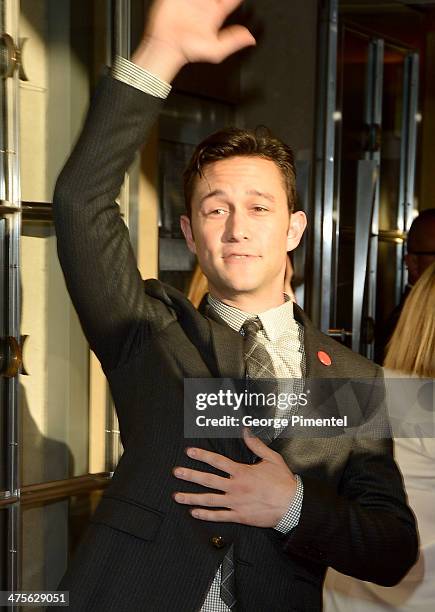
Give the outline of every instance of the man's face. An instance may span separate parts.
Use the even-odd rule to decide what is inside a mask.
[[[280,169],[271,161],[256,157],[244,157],[240,156],[218,161],[206,166],[203,177],[196,180],[191,203],[192,211],[191,221],[186,217],[182,217],[181,224],[190,250],[196,254],[200,265],[209,282],[211,292],[218,297],[233,298],[241,294],[263,294],[268,291],[277,291],[282,293],[287,251],[297,246],[305,226],[305,214],[289,215],[286,193]]]

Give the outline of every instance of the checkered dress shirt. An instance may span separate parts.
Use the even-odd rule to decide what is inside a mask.
[[[262,343],[270,354],[276,374],[278,379],[303,379],[305,371],[305,357],[303,347],[303,327],[293,318],[293,305],[287,296],[284,304],[278,307],[259,314],[255,313],[247,313],[229,306],[209,294],[208,299],[211,306],[221,318],[225,320],[230,327],[239,332],[247,319],[258,316],[263,324],[263,328],[258,334],[258,341]],[[171,86],[167,83],[154,75],[122,57],[116,56],[112,69],[112,77],[155,97],[166,98],[171,90]],[[295,496],[288,510],[275,527],[280,532],[287,533],[298,524],[303,500],[303,484],[300,476],[296,475],[297,485]],[[203,604],[200,612],[232,612],[220,598],[221,565],[217,571]],[[281,412],[280,417],[289,416]],[[281,430],[277,430],[277,436]]]

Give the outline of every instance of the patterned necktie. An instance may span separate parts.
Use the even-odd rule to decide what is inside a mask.
[[[273,379],[276,376],[271,357],[267,350],[258,340],[258,332],[263,329],[263,325],[259,318],[255,317],[247,320],[242,326],[242,330],[244,334],[244,355],[246,366],[246,370],[248,377],[252,379],[261,378],[269,378]]]
[[[244,355],[246,367],[247,379],[274,379],[276,375],[271,357],[267,350],[258,340],[257,333],[264,328],[259,318],[255,317],[247,320],[242,327],[242,331],[244,335]],[[221,598],[229,609],[234,610],[236,605],[235,590],[234,555],[234,548],[232,544],[223,560],[221,570],[221,586],[220,590]],[[260,435],[265,439],[266,443],[270,443],[274,437],[272,429],[265,427],[266,428],[254,430],[255,435]],[[250,392],[265,392],[264,384],[260,384],[259,388],[250,383]],[[273,391],[269,386],[268,391]]]
[[[242,327],[244,334],[244,356],[245,360],[248,389],[251,397],[262,396],[258,394],[270,395],[269,394],[278,394],[278,387],[276,379],[276,374],[271,356],[265,347],[258,339],[258,333],[263,329],[263,325],[260,319],[256,317],[247,320]],[[270,444],[276,435],[274,427],[263,427],[251,428],[254,434],[261,437],[266,444]],[[275,417],[275,408],[267,405],[251,406],[251,411],[255,417]]]
[[[234,547],[232,544],[223,560],[221,568],[221,575],[220,596],[223,601],[230,610],[235,610],[236,603],[235,592],[234,554]]]

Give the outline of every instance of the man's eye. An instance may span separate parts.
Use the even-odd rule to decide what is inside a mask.
[[[266,212],[268,209],[263,206],[259,205],[256,205],[252,208],[257,212]]]
[[[215,216],[221,216],[225,214],[227,210],[220,208],[209,211],[211,212],[208,213]]]

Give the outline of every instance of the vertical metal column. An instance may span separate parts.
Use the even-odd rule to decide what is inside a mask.
[[[355,247],[353,281],[352,320],[352,350],[358,353],[361,349],[362,334],[365,311],[365,297],[368,278],[367,276],[370,250],[370,236],[376,197],[379,184],[379,176],[378,165],[375,160],[359,160],[357,174],[356,208],[355,227]]]
[[[21,219],[20,183],[19,162],[20,157],[19,144],[19,125],[18,72],[15,71],[14,76],[8,79],[5,84],[6,92],[7,134],[6,139],[8,152],[6,190],[7,200],[16,210],[13,214],[9,215],[7,224],[8,232],[8,310],[8,335],[20,339],[20,314],[21,310],[20,279],[20,253]],[[10,455],[10,490],[14,495],[19,488],[18,439],[18,377],[14,377],[10,382],[9,389],[10,425],[9,429],[11,450]],[[17,41],[18,32],[19,6],[18,2],[8,1],[7,21],[14,40]]]
[[[138,231],[138,208],[139,204],[138,199],[140,171],[140,154],[136,153],[134,160],[125,176],[125,180],[121,194],[120,201],[121,212],[125,222],[129,229],[130,239],[133,250],[137,255],[139,238]],[[123,57],[130,58],[132,51],[132,0],[116,0],[114,22],[114,53]]]
[[[333,208],[334,186],[335,125],[334,116],[336,100],[337,54],[338,0],[323,0],[320,4],[321,15],[320,20],[320,29],[318,89],[318,107],[316,121],[316,149],[315,172],[313,226],[313,259],[316,263],[312,271],[311,315],[314,321],[325,333],[330,327],[333,261],[332,260],[333,242]]]
[[[118,199],[122,216],[129,229],[130,238],[134,252],[137,253],[138,239],[138,201],[140,166],[140,154],[137,153],[131,166],[126,174],[120,196]],[[132,27],[131,19],[132,11],[132,0],[114,0],[112,15],[111,29],[113,33],[112,39],[113,51],[112,55],[119,55],[123,57],[130,58],[132,50],[132,43],[131,39]],[[114,405],[107,385],[107,394],[108,400],[106,424],[106,470],[112,473],[118,463],[122,453],[119,424]]]
[[[114,49],[116,55],[118,55],[129,58],[131,50],[131,0],[116,0],[115,7],[115,17],[114,30],[115,34],[114,41],[115,48]]]
[[[6,216],[5,250],[7,270],[6,275],[6,334],[20,340],[20,245],[21,227],[19,157],[19,128],[18,71],[14,70],[13,75],[3,81],[2,94],[2,119],[5,123],[2,127],[3,134],[1,192],[12,212]],[[20,473],[19,450],[21,442],[19,438],[20,426],[19,428],[18,397],[19,383],[18,376],[7,379],[5,397],[7,412],[8,462],[8,488],[12,496],[19,496],[20,482]],[[10,506],[8,521],[8,590],[21,589],[20,563],[20,535],[21,531],[19,503]],[[3,0],[2,5],[1,29],[12,37],[16,46],[18,41],[19,5],[18,0]]]
[[[379,223],[381,146],[383,98],[384,52],[384,41],[380,39],[375,39],[370,42],[369,49],[369,59],[367,77],[367,90],[365,120],[366,124],[369,128],[369,149],[365,154],[365,159],[375,162],[378,171],[378,175],[372,213],[370,221],[369,252],[367,263],[365,313],[366,320],[364,324],[368,326],[370,321],[374,323],[376,312],[376,293]],[[374,355],[374,344],[372,342],[361,346],[366,357],[373,359]]]
[[[417,120],[419,89],[419,54],[410,52],[405,59],[404,66],[403,108],[401,152],[398,211],[397,220],[397,228],[404,232],[408,232],[414,216],[414,201],[417,131],[418,124]],[[407,281],[407,273],[404,262],[405,248],[405,241],[397,245],[396,297],[396,303],[399,302]]]

